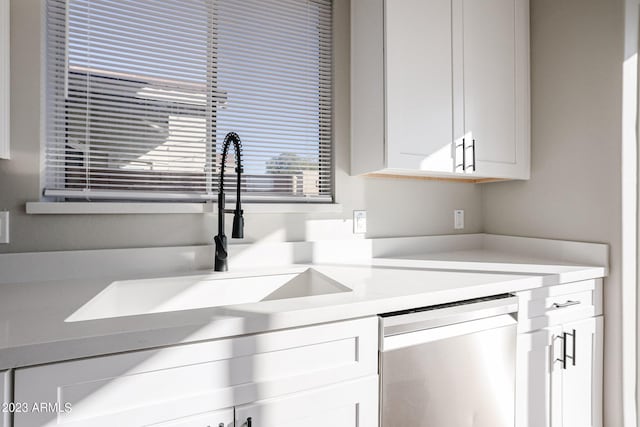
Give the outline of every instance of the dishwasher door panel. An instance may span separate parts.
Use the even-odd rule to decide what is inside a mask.
[[[382,416],[382,427],[514,427],[516,325],[513,324],[435,340],[431,340],[384,351],[381,356],[382,390],[381,402]],[[466,322],[466,326],[473,328],[473,322]]]

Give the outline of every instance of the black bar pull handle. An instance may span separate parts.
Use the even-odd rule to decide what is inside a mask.
[[[463,171],[466,171],[466,140],[467,139],[463,138],[462,149],[462,154],[463,152],[462,159]]]
[[[252,417],[248,417],[246,421],[246,427],[252,427]]]
[[[462,167],[462,172],[466,171],[466,141],[464,137],[462,140],[462,144],[458,144],[455,148],[462,147],[462,162],[461,164],[457,164],[456,167]]]
[[[476,169],[476,141],[474,138],[472,141],[472,161],[473,159],[472,169],[475,173]]]
[[[572,360],[572,365],[576,367],[576,331],[575,329],[571,330],[574,332],[570,333],[564,333],[565,339],[565,346],[566,344],[566,340],[568,336],[572,336],[572,355],[570,356],[566,355],[568,356],[565,357]],[[565,352],[566,354],[566,349]]]
[[[564,334],[554,337],[562,340],[562,357],[554,360],[562,364],[562,369],[567,369],[566,362],[567,364],[567,356],[566,345],[567,333],[562,333]]]
[[[571,359],[573,366],[576,366],[576,331],[574,328],[572,333],[563,332],[562,336],[557,336],[563,341],[562,348],[562,357],[555,360],[562,363],[562,368],[566,370],[567,368],[567,359]],[[570,356],[567,351],[567,342],[569,335],[572,339],[572,353]]]

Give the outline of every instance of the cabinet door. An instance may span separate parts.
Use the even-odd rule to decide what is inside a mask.
[[[502,178],[529,178],[529,97],[528,0],[454,0],[454,45],[456,121],[455,138],[459,142],[464,138],[466,145],[466,171],[483,177]]]
[[[341,383],[333,386],[297,393],[277,398],[257,402],[253,404],[236,407],[236,427],[337,427],[378,427],[378,376],[374,375],[354,381]]]
[[[601,403],[603,347],[602,342],[603,318],[599,316],[565,324],[563,329],[566,334],[566,349],[567,355],[575,359],[567,358],[567,367],[563,369],[562,390],[563,419],[562,427],[602,427]]]
[[[385,55],[387,123],[386,135],[387,147],[387,168],[417,171],[454,172],[452,151],[453,122],[452,99],[451,0],[390,0],[385,2]]]
[[[562,383],[562,366],[559,360],[562,354],[562,326],[541,329],[533,332],[518,335],[517,342],[516,403],[516,427],[561,427],[562,403],[561,397]]]

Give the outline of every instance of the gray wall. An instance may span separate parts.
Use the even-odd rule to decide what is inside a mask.
[[[0,161],[0,210],[11,210],[11,245],[0,245],[0,252],[12,252],[199,244],[209,242],[215,226],[215,218],[211,215],[25,215],[25,201],[37,201],[40,196],[40,155],[41,45],[39,0],[11,0],[11,67],[12,161]],[[482,230],[481,187],[471,184],[407,180],[349,177],[349,0],[335,0],[335,128],[337,201],[343,205],[344,211],[338,214],[246,214],[246,234],[248,242],[266,238],[277,240],[296,240],[343,237],[351,237],[350,224],[353,209],[368,209],[369,237],[444,234],[453,233],[453,209],[460,208],[466,211],[466,232],[478,232]]]
[[[483,196],[484,232],[492,233],[609,243],[611,247],[611,274],[605,285],[605,426],[622,426],[621,315],[621,127],[623,44],[623,0],[531,0],[532,124],[532,175],[530,181],[498,183],[485,186]]]

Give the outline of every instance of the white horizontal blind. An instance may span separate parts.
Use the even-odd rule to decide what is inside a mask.
[[[232,130],[242,138],[244,172],[241,186],[246,200],[285,201],[332,201],[332,75],[331,0],[47,0],[47,111],[45,196],[91,199],[143,199],[204,200],[216,198],[223,137]],[[232,195],[236,182],[231,154],[226,169],[225,189]]]

